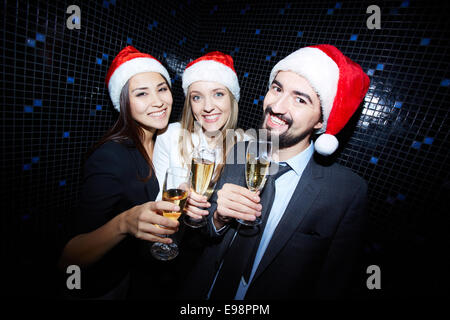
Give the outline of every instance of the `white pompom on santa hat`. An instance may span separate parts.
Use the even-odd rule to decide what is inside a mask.
[[[107,85],[112,102],[116,110],[120,112],[120,95],[123,87],[130,78],[139,73],[150,72],[156,72],[161,74],[166,80],[169,86],[171,86],[171,82],[169,74],[166,68],[155,58],[148,54],[142,53],[132,46],[127,46],[118,53],[118,54],[114,59],[108,71],[105,81]]]
[[[197,81],[210,81],[217,82],[227,87],[233,95],[237,101],[239,101],[240,95],[240,88],[237,75],[234,67],[233,60],[231,56],[218,51],[214,51],[206,54],[189,63],[186,67],[182,77],[182,86],[185,95],[187,95],[188,87],[193,83]]]
[[[328,44],[321,44],[302,48],[289,55],[277,63],[271,71],[269,84],[271,84],[279,71],[292,71],[305,78],[310,84],[319,96],[322,108],[323,124],[321,129],[316,133],[322,133],[315,142],[315,150],[322,155],[330,155],[335,152],[338,147],[339,143],[335,135],[341,130],[356,111],[368,90],[370,81],[368,76],[364,72],[361,67],[343,54],[340,50],[333,46]]]

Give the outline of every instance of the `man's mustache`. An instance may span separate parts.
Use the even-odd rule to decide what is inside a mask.
[[[267,115],[267,114],[271,114],[286,122],[289,127],[290,127],[292,123],[292,119],[289,118],[282,114],[276,113],[274,113],[272,107],[268,105],[264,112],[264,120]]]

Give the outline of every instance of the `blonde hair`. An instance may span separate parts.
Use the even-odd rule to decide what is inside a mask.
[[[194,146],[192,140],[192,134],[198,130],[203,130],[196,122],[193,113],[190,98],[190,88],[189,86],[186,96],[183,109],[181,121],[181,131],[182,133],[179,138],[178,147],[182,159],[182,163],[190,168],[191,162],[191,152]],[[237,125],[238,117],[238,103],[234,96],[228,88],[226,89],[230,98],[231,110],[230,115],[226,122],[220,130],[221,134],[215,139],[222,138],[221,141],[216,141],[216,145],[222,148],[222,160],[217,167],[215,174],[216,179],[219,177],[225,163],[226,157],[228,153],[237,141],[241,139],[242,137],[236,135],[235,129]],[[227,134],[232,136],[228,138],[229,141],[233,141],[233,143],[226,143],[227,138]]]

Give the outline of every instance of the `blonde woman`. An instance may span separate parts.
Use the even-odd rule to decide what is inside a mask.
[[[227,151],[231,149],[236,142],[250,139],[240,130],[235,130],[238,118],[238,103],[240,95],[240,90],[237,75],[234,69],[233,60],[231,56],[216,51],[207,54],[189,63],[184,71],[182,79],[182,85],[185,95],[185,102],[181,121],[169,125],[166,131],[157,137],[155,145],[153,162],[161,190],[164,175],[168,167],[174,166],[190,168],[194,148],[203,146],[218,150],[219,164],[216,168],[216,180],[219,175],[224,164]],[[210,205],[206,198],[191,192],[186,209],[188,215],[194,219],[200,219],[208,214],[207,209]],[[160,192],[158,199],[162,198]]]

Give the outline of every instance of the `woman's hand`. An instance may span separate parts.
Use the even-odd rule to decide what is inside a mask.
[[[122,233],[127,233],[131,234],[137,238],[153,242],[159,242],[168,244],[172,243],[172,239],[163,237],[160,235],[168,235],[172,234],[178,230],[179,222],[176,220],[170,219],[162,216],[160,212],[164,211],[179,211],[180,207],[170,202],[164,201],[158,201],[154,202],[152,201],[134,207],[127,211],[126,211],[120,227]]]
[[[208,208],[212,205],[206,200],[208,199],[204,196],[202,196],[191,190],[190,194],[189,195],[187,203],[185,207],[185,212],[191,217],[195,219],[199,219],[209,214],[208,210],[204,210],[201,208]]]

